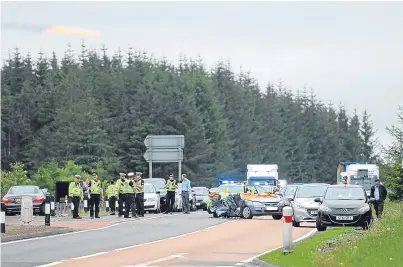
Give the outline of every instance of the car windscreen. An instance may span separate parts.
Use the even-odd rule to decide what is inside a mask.
[[[327,187],[328,186],[324,186],[320,185],[322,186],[303,186],[299,187],[298,192],[297,190],[296,198],[311,198],[322,197]]]
[[[205,196],[209,195],[209,190],[206,188],[195,188],[193,189],[195,194],[198,196]]]
[[[268,186],[264,185],[266,186],[261,186],[264,190],[266,192],[273,192],[273,186]]]
[[[155,193],[155,190],[152,184],[144,184],[144,193]]]
[[[17,187],[11,187],[8,192],[8,194],[40,194],[39,189],[37,187],[29,186],[21,186]]]
[[[242,185],[223,185],[218,187],[218,191],[219,193],[223,193],[227,188],[229,189],[231,194],[242,193],[244,192],[244,186]]]
[[[367,198],[366,197],[362,188],[358,187],[329,187],[325,194],[324,199],[329,200],[364,200]]]
[[[284,195],[288,197],[288,196],[291,197],[295,194],[295,190],[296,191],[298,187],[296,186],[288,186],[290,187],[286,187],[284,194]]]
[[[156,189],[161,189],[165,187],[165,180],[163,179],[144,179],[144,182],[147,183],[153,184]]]

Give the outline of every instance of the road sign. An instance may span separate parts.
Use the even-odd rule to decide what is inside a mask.
[[[175,162],[182,161],[183,159],[183,151],[184,150],[176,148],[178,149],[157,149],[147,150],[144,155],[145,160],[147,161],[158,162]]]
[[[184,143],[184,135],[148,135],[144,141],[145,146],[148,147],[152,147],[152,151],[153,150],[157,148],[175,148],[175,149],[179,147],[184,148],[185,144]]]

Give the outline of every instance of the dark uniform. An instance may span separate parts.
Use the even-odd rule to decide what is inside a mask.
[[[133,180],[134,176],[134,173],[132,172],[128,174],[129,179],[128,181],[130,189],[130,191],[127,195],[127,206],[128,208],[126,213],[125,211],[125,215],[128,217],[131,209],[132,215],[132,217],[137,217],[136,210],[135,195],[136,191],[134,185],[135,187],[136,182]]]
[[[118,200],[118,215],[120,218],[123,214],[123,203],[124,203],[126,199],[125,188],[125,178],[126,174],[122,173],[120,173],[120,179],[117,181],[116,185],[118,192],[119,195]]]
[[[81,219],[81,218],[78,214],[79,207],[80,201],[81,200],[83,199],[83,192],[82,187],[80,184],[80,175],[75,175],[75,181],[70,183],[69,187],[69,191],[68,193],[74,206],[73,214],[73,218],[76,219]]]
[[[136,173],[135,188],[136,195],[135,196],[136,204],[137,208],[137,212],[140,217],[144,217],[144,212],[145,214],[144,207],[144,182],[141,178],[141,173]]]
[[[176,193],[177,184],[175,180],[174,181],[174,177],[171,173],[170,178],[167,182],[166,186],[167,190],[167,195],[166,210],[165,214],[169,213],[173,213],[172,212],[174,206]]]
[[[97,179],[98,177],[96,173],[93,173],[94,180],[91,180],[89,185],[90,209],[90,217],[94,219],[94,206],[95,208],[95,218],[100,218],[99,215],[99,208],[101,197],[102,190],[101,181]]]

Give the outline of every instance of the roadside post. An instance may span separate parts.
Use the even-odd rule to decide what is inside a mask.
[[[283,216],[284,220],[283,227],[283,254],[286,255],[292,252],[292,228],[293,230],[292,221],[293,209],[287,206],[283,208]]]
[[[1,233],[5,233],[5,203],[1,202],[1,212],[0,217],[1,229]]]
[[[55,204],[54,199],[51,199],[50,202],[50,214],[51,216],[55,216],[56,215],[55,208]],[[46,206],[46,203],[45,204]]]
[[[87,212],[88,212],[88,200],[86,199],[84,199],[84,211]]]
[[[45,207],[45,226],[50,226],[50,218],[51,206],[50,199],[48,198],[46,198]]]
[[[107,199],[105,202],[106,212],[109,212],[109,202]]]

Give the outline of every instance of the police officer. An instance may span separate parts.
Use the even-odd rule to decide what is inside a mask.
[[[138,214],[140,217],[144,217],[144,212],[145,214],[144,207],[144,182],[141,178],[142,173],[140,172],[136,172],[135,183],[136,195],[135,197]]]
[[[116,185],[119,196],[118,201],[118,215],[120,218],[123,214],[123,203],[125,203],[126,199],[125,188],[125,184],[126,178],[125,180],[126,174],[124,173],[120,173],[120,179],[117,181]]]
[[[73,219],[82,219],[78,214],[79,206],[80,202],[83,198],[84,197],[83,194],[82,186],[80,184],[80,180],[81,176],[79,175],[75,175],[74,181],[70,183],[69,188],[69,196],[74,206],[73,215]]]
[[[111,214],[109,215],[115,215],[115,211],[116,207],[115,208],[116,201],[118,197],[119,192],[118,191],[117,185],[116,185],[114,180],[110,181],[110,184],[107,189],[106,192],[108,199],[111,211]]]
[[[132,214],[132,217],[137,218],[136,209],[135,196],[136,190],[135,185],[136,183],[134,179],[134,173],[132,172],[131,171],[128,175],[129,181],[128,179],[129,185],[130,191],[127,195],[128,201],[128,207],[130,207],[130,210],[125,214],[128,216],[131,209]]]
[[[166,209],[165,214],[169,214],[168,213],[172,214],[172,210],[174,206],[177,186],[177,184],[173,174],[171,174],[170,173],[169,178],[165,187],[167,190],[167,196]]]
[[[131,203],[131,194],[133,191],[132,186],[129,184],[133,184],[133,183],[129,178],[130,173],[129,173],[126,178],[123,184],[123,192],[125,196],[125,200],[124,203],[125,207],[124,218],[131,218],[129,215]]]
[[[99,215],[99,208],[102,190],[101,183],[98,177],[97,173],[93,172],[93,180],[90,181],[89,186],[89,190],[90,210],[90,216],[92,220],[94,217],[94,205],[95,207],[95,218],[100,218]]]

